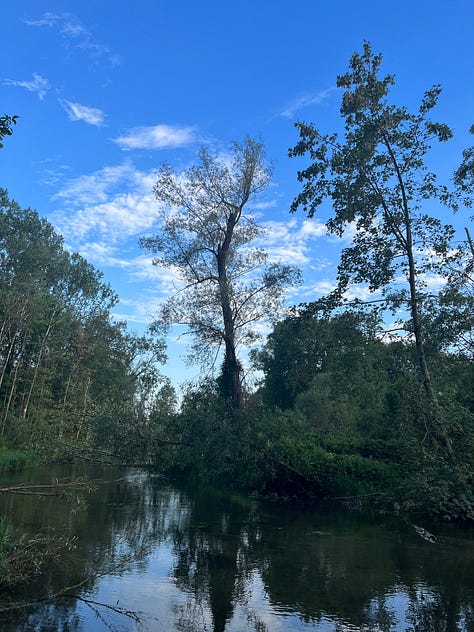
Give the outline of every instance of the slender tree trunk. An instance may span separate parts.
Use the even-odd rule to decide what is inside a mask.
[[[419,309],[419,300],[417,292],[417,278],[413,244],[412,223],[408,200],[402,175],[395,155],[386,134],[382,133],[383,139],[388,151],[397,176],[402,199],[403,219],[405,234],[403,240],[398,232],[393,233],[406,254],[408,265],[408,277],[410,296],[410,309],[418,361],[424,389],[432,408],[433,419],[431,424],[432,428],[431,434],[435,441],[444,448],[451,464],[455,466],[456,460],[451,441],[444,422],[438,400],[432,384],[424,346],[422,326]]]
[[[76,440],[79,440],[79,436],[80,436],[87,413],[88,403],[88,395],[91,382],[90,376],[88,376],[86,382],[84,393],[83,405],[83,409],[82,414],[79,421],[77,430],[76,435]]]
[[[474,244],[472,239],[468,228],[466,227],[465,226],[465,230],[467,237],[468,243],[470,248],[471,254],[474,258]]]
[[[24,340],[21,351],[16,360],[15,368],[13,374],[13,378],[8,397],[5,404],[5,408],[3,417],[1,433],[0,434],[3,438],[6,428],[6,424],[8,417],[13,398],[16,392],[18,374],[21,362],[26,345],[26,341]]]
[[[46,344],[48,340],[53,327],[54,320],[56,313],[56,308],[52,314],[46,330],[43,336],[38,354],[35,365],[34,373],[31,382],[26,401],[22,414],[22,419],[26,419],[27,413],[38,375],[44,355],[46,347]]]
[[[15,346],[16,332],[15,332],[10,343],[6,357],[3,364],[2,370],[0,376],[0,387],[1,387],[7,371]]]
[[[5,359],[0,376],[0,388],[2,384],[14,350],[17,337],[21,330],[22,323],[23,323],[26,310],[27,300],[23,304],[21,312],[17,320],[16,330],[11,337],[11,341],[8,349],[7,356]],[[11,323],[9,323],[10,329],[11,334]]]
[[[5,314],[5,317],[2,323],[2,325],[0,331],[0,345],[3,345],[4,333],[7,327],[8,322]]]
[[[65,415],[66,407],[71,380],[71,375],[69,375],[66,385],[63,399],[61,411],[60,424],[58,434],[59,438],[63,438],[65,423]]]
[[[432,424],[433,429],[431,433],[436,442],[443,446],[452,465],[456,465],[456,459],[450,438],[444,423],[437,396],[432,384],[431,377],[426,357],[422,327],[419,311],[419,302],[417,294],[415,265],[412,244],[411,229],[409,223],[407,226],[407,255],[409,267],[410,306],[413,329],[419,366],[422,378],[423,386],[429,402],[431,403],[433,419]]]

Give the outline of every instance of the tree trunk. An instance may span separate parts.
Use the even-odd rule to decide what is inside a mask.
[[[26,339],[23,343],[22,349],[16,360],[15,369],[13,373],[13,378],[8,397],[6,401],[0,436],[4,436],[6,425],[7,420],[10,409],[16,390],[19,369],[21,364],[21,362],[26,345]]]
[[[405,234],[403,239],[398,231],[394,232],[396,238],[405,252],[408,263],[408,278],[410,294],[410,309],[418,361],[424,389],[432,409],[431,435],[438,445],[443,447],[452,465],[456,464],[456,460],[451,441],[444,423],[438,400],[432,385],[431,378],[426,358],[419,308],[419,299],[417,293],[417,283],[412,232],[412,221],[403,178],[395,155],[386,134],[382,133],[383,139],[388,151],[395,170],[400,189],[402,200],[403,219]]]
[[[467,237],[468,243],[470,248],[471,254],[474,258],[474,244],[472,239],[468,228],[466,227],[465,226],[465,230]]]
[[[226,349],[221,378],[221,393],[226,399],[230,400],[232,408],[236,410],[242,407],[242,402],[241,366],[236,354],[234,345],[226,340]]]
[[[56,308],[52,314],[46,330],[44,334],[41,342],[40,347],[35,364],[34,374],[32,378],[25,405],[22,412],[22,419],[26,419],[30,403],[34,389],[38,376],[39,370],[41,366],[45,352],[47,342],[50,336],[53,327],[54,321],[56,314]]]
[[[76,435],[76,439],[78,441],[83,428],[84,422],[86,418],[88,406],[88,398],[89,390],[91,383],[92,379],[88,376],[86,381],[83,400],[83,407],[82,414],[79,419],[78,424]]]
[[[235,339],[235,328],[233,312],[229,292],[229,284],[227,276],[227,260],[234,229],[241,214],[241,208],[235,207],[231,211],[227,220],[226,233],[217,255],[217,263],[220,298],[224,328],[225,355],[220,382],[221,394],[230,401],[232,409],[238,410],[242,404],[241,366],[236,354]]]

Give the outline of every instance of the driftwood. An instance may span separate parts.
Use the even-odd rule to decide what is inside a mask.
[[[92,491],[97,486],[93,482],[82,479],[75,479],[70,481],[64,482],[57,480],[53,483],[49,484],[39,484],[24,483],[13,486],[0,488],[0,493],[9,493],[40,496],[62,496],[75,491]]]
[[[425,540],[431,543],[437,543],[438,541],[437,537],[422,527],[418,526],[419,525],[412,524],[412,526],[420,537]]]

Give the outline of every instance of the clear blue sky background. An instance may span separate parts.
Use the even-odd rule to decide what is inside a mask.
[[[152,267],[137,246],[138,237],[153,230],[156,209],[151,193],[155,170],[164,160],[180,167],[190,164],[203,143],[218,151],[248,134],[261,137],[274,164],[274,180],[258,211],[273,230],[266,243],[273,256],[301,267],[305,283],[288,297],[293,303],[315,299],[334,284],[339,245],[325,236],[321,222],[289,215],[288,208],[299,188],[296,178],[297,161],[287,158],[287,150],[297,142],[294,120],[311,121],[327,132],[339,126],[340,93],[334,89],[336,75],[345,72],[350,55],[367,39],[384,58],[383,71],[397,75],[393,98],[401,104],[416,108],[425,89],[438,82],[444,87],[436,117],[454,128],[455,140],[433,153],[433,169],[447,179],[458,164],[462,149],[473,142],[467,132],[474,119],[474,5],[471,0],[410,2],[290,0],[193,1],[187,0],[91,0],[71,1],[17,0],[2,4],[0,111],[21,116],[13,137],[7,139],[0,155],[0,183],[21,205],[34,207],[63,233],[68,247],[79,252],[100,269],[122,299],[115,313],[128,321],[132,330],[144,330],[161,297],[170,290],[171,278]],[[186,375],[180,358],[185,346],[171,342],[168,372],[175,381]]]

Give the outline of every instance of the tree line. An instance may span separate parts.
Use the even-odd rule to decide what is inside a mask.
[[[393,75],[381,76],[382,58],[365,42],[362,51],[351,56],[348,71],[336,79],[343,92],[340,111],[344,131],[326,134],[310,123],[296,123],[300,139],[288,154],[308,162],[296,175],[303,186],[290,209],[314,217],[323,204],[333,209],[326,225],[329,232],[341,238],[349,228],[354,236],[341,253],[335,290],[317,301],[293,307],[282,320],[284,290],[301,280],[297,269],[270,261],[265,249],[253,245],[264,234],[251,205],[270,182],[271,173],[262,143],[250,138],[232,145],[229,157],[217,156],[202,148],[196,165],[179,174],[166,164],[160,169],[154,191],[158,204],[158,231],[142,239],[141,246],[153,255],[154,265],[171,268],[178,279],[176,291],[160,306],[149,336],[135,337],[109,316],[116,297],[94,269],[77,255],[68,255],[50,225],[31,211],[22,211],[2,193],[2,254],[1,335],[3,417],[1,434],[27,443],[44,434],[111,450],[122,459],[152,463],[163,470],[283,497],[373,496],[382,506],[449,519],[473,519],[474,412],[473,375],[474,253],[468,225],[463,240],[443,217],[471,206],[474,189],[474,148],[466,148],[449,186],[441,183],[428,166],[431,145],[451,140],[451,128],[431,118],[442,89],[437,85],[426,91],[416,112],[390,102]],[[192,337],[191,357],[209,370],[207,379],[187,388],[177,411],[172,386],[159,380],[155,362],[164,360],[162,334],[172,325],[182,325]],[[246,390],[241,350],[259,342],[264,345],[252,351],[252,363],[264,375],[257,390]],[[258,334],[258,322],[271,321],[273,330],[265,342]],[[351,298],[360,286],[370,291],[371,301]],[[14,118],[4,118],[4,134],[10,135]],[[439,291],[432,291],[432,279],[441,281]]]
[[[46,220],[39,217],[36,211],[22,208],[8,197],[6,190],[0,190],[0,397],[1,406],[0,440],[11,447],[27,447],[62,454],[68,446],[96,446],[107,452],[112,449],[121,424],[125,418],[129,427],[144,408],[143,399],[158,382],[156,362],[165,360],[163,342],[127,333],[124,323],[113,321],[111,311],[118,298],[109,285],[103,281],[102,274],[78,254],[71,254],[64,249],[63,240]]]
[[[313,218],[324,204],[333,210],[326,224],[328,232],[341,238],[349,228],[354,236],[341,253],[335,289],[322,299],[293,308],[285,319],[274,318],[274,329],[261,349],[253,352],[254,365],[265,375],[257,392],[241,395],[241,371],[235,357],[234,336],[240,326],[236,314],[251,323],[269,313],[252,306],[247,314],[247,294],[264,289],[277,305],[282,294],[255,274],[245,283],[243,260],[253,270],[265,266],[265,259],[234,231],[240,222],[255,233],[256,219],[246,205],[253,200],[242,192],[259,192],[267,181],[261,178],[268,170],[262,147],[250,139],[233,147],[233,166],[204,152],[198,165],[179,178],[166,166],[158,178],[154,193],[162,204],[162,232],[142,242],[155,256],[155,265],[176,265],[186,291],[171,295],[160,314],[167,323],[187,324],[200,350],[225,347],[224,362],[216,378],[187,391],[180,413],[169,424],[157,423],[164,435],[175,439],[176,447],[164,460],[166,467],[283,496],[320,496],[378,493],[408,511],[424,511],[442,517],[473,518],[473,401],[472,396],[473,252],[468,225],[464,241],[444,218],[472,204],[474,165],[472,148],[466,149],[450,185],[440,183],[428,163],[432,144],[449,142],[453,135],[450,127],[431,118],[442,90],[437,84],[427,91],[415,113],[389,100],[395,77],[381,74],[382,59],[365,41],[362,52],[352,55],[347,72],[336,79],[343,92],[340,111],[343,133],[324,133],[311,123],[296,123],[300,139],[288,154],[308,161],[296,176],[303,186],[290,208]],[[369,302],[351,298],[360,286],[369,292]],[[281,279],[287,287],[299,278],[290,268]],[[433,279],[442,287],[433,291]],[[230,258],[221,257],[223,246]]]

